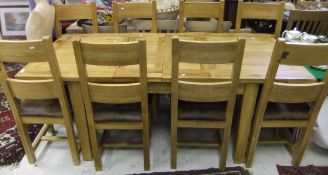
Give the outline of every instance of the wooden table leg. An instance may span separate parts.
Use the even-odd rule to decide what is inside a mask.
[[[234,163],[243,163],[245,158],[245,154],[248,143],[248,139],[252,121],[255,108],[258,91],[258,84],[246,84],[245,87],[243,97],[241,112],[240,121],[239,121],[237,137],[236,143],[235,156]]]
[[[93,160],[92,155],[89,136],[87,121],[83,100],[80,83],[78,82],[69,82],[68,84],[70,97],[76,123],[79,139],[80,141],[83,158],[83,160],[88,161],[89,161]]]
[[[151,113],[152,121],[156,122],[157,120],[157,116],[158,118],[157,113],[158,98],[158,94],[151,94],[152,99],[151,100],[152,105],[151,109]]]

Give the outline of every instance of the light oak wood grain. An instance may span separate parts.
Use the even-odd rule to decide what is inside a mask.
[[[220,2],[184,2],[184,0],[180,0],[179,7],[179,32],[185,32],[184,24],[185,24],[186,19],[191,18],[216,18],[218,21],[218,27],[217,32],[223,33],[223,25],[224,5],[225,1],[221,0]]]
[[[235,105],[242,61],[244,53],[245,41],[244,39],[227,42],[222,42],[218,41],[214,42],[203,41],[181,40],[177,37],[172,37],[172,65],[171,96],[171,168],[176,168],[177,164],[177,147],[179,143],[177,136],[178,128],[215,128],[217,129],[222,128],[224,133],[220,151],[220,159],[219,166],[221,170],[225,168],[231,129],[232,118]],[[180,81],[179,72],[180,63],[184,63],[182,62],[201,64],[216,64],[233,63],[229,81],[212,83],[206,83],[191,81]],[[204,102],[227,101],[227,105],[225,113],[225,121],[193,120],[184,120],[178,119],[178,110],[179,100],[183,100],[195,102]],[[194,55],[190,58],[190,54],[185,54],[190,51]]]
[[[55,10],[55,31],[57,39],[61,37],[62,35],[62,27],[61,22],[64,21],[72,20],[85,19],[91,19],[92,21],[92,32],[94,33],[98,33],[98,22],[97,17],[96,4],[95,3],[92,3],[88,4],[67,4],[63,5],[59,4],[54,4]]]
[[[152,32],[156,33],[157,31],[157,18],[156,1],[152,0],[151,3],[117,3],[115,0],[113,3],[113,14],[114,28],[114,32],[117,33],[120,31],[119,28],[119,23],[121,19],[132,18],[136,18],[151,19]]]
[[[142,130],[143,136],[144,166],[144,170],[149,170],[150,166],[149,149],[148,97],[147,78],[147,66],[146,41],[143,39],[133,42],[127,43],[105,44],[82,42],[80,38],[72,42],[77,65],[82,92],[83,99],[86,111],[88,122],[90,137],[96,170],[98,171],[102,170],[101,152],[99,148],[103,144],[98,142],[97,134],[97,130],[108,129],[138,129]],[[87,65],[91,65],[124,66],[138,64],[140,77],[138,83],[114,83],[108,82],[98,83],[90,82],[88,78],[88,72]],[[95,110],[93,107],[93,102],[115,104],[125,104],[137,102],[141,103],[141,122],[125,122],[95,121]],[[88,53],[98,52],[101,50],[107,50],[106,52],[92,55]],[[126,147],[126,145],[117,144],[117,146],[122,146]],[[131,49],[132,55],[127,51]],[[128,61],[123,61],[125,57]],[[111,62],[107,60],[111,58]],[[121,111],[125,113],[129,111]]]
[[[324,80],[320,83],[304,83],[300,84],[280,83],[277,84],[275,79],[279,65],[317,65],[319,58],[324,58],[320,63],[328,64],[327,56],[328,44],[318,44],[314,46],[313,44],[302,44],[304,45],[290,43],[286,43],[283,39],[279,39],[276,43],[274,49],[264,85],[255,114],[255,118],[251,132],[250,140],[247,151],[246,166],[249,167],[252,165],[254,154],[259,139],[259,135],[262,127],[279,128],[279,127],[300,128],[303,130],[295,145],[295,150],[293,157],[292,164],[295,166],[299,166],[306,148],[320,109],[327,94],[328,86],[328,74],[326,74]],[[311,102],[310,110],[304,113],[309,118],[295,120],[288,118],[284,120],[274,119],[264,119],[265,111],[270,107],[266,104],[272,100],[275,102],[286,103],[284,102],[292,103]],[[290,112],[292,112],[299,115],[302,111],[302,109],[296,109]],[[309,54],[308,52],[313,53],[314,57]],[[297,60],[295,55],[300,58]],[[279,114],[280,111],[275,111]],[[311,60],[313,60],[312,64],[311,64]],[[296,98],[295,95],[299,95]]]
[[[42,136],[38,136],[36,141],[33,145],[26,129],[26,124],[61,124],[65,126],[67,136],[67,140],[71,151],[72,160],[74,165],[80,165],[80,160],[76,137],[74,131],[70,109],[63,82],[59,70],[59,68],[53,45],[50,37],[45,37],[41,40],[29,41],[0,41],[0,82],[8,101],[16,123],[22,142],[29,163],[34,164],[36,161],[36,157],[34,151],[39,144],[40,139],[42,139]],[[36,61],[41,61],[45,64],[49,65],[51,78],[48,80],[25,80],[14,79],[8,78],[4,62],[25,63],[33,62]],[[37,115],[25,116],[21,114],[21,108],[15,97],[20,97],[26,100],[33,99],[57,99],[59,102],[62,116],[41,116]],[[11,48],[7,50],[2,50],[6,48]],[[26,58],[24,61],[24,56],[26,53]],[[47,108],[51,108],[53,106],[47,106]],[[34,54],[31,50],[35,50]],[[44,130],[48,130],[46,127]]]
[[[240,32],[241,22],[242,19],[261,19],[274,20],[276,21],[275,28],[274,37],[277,38],[280,36],[281,26],[282,26],[283,14],[285,6],[284,2],[274,3],[268,3],[248,2],[243,2],[242,0],[238,0],[238,5],[236,23],[235,32],[238,33]]]

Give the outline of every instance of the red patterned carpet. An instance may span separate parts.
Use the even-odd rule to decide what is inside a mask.
[[[24,151],[22,147],[20,138],[16,128],[15,122],[8,103],[1,87],[0,88],[0,166],[9,165],[20,161],[24,155]],[[12,77],[20,70],[24,67],[20,64],[7,64],[6,67],[9,76]],[[36,135],[41,127],[37,125],[28,126],[29,135],[30,135],[33,140]]]
[[[328,166],[315,166],[311,165],[307,166],[302,166],[298,167],[294,166],[279,166],[278,164],[277,168],[279,173],[279,175],[328,175]]]

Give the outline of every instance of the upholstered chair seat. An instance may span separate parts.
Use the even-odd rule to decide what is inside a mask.
[[[141,120],[141,107],[140,103],[122,104],[111,104],[97,103],[93,103],[94,115],[96,123],[97,122],[140,122]]]
[[[224,121],[225,119],[226,102],[207,102],[209,103],[201,102],[193,102],[181,101],[180,99],[179,103],[178,118],[180,120],[213,120]]]
[[[21,111],[20,111],[22,116],[38,116],[43,117],[41,116],[48,117],[62,117],[62,113],[58,99],[53,99],[47,100],[49,99],[45,100],[23,100],[20,106]]]
[[[310,108],[308,104],[306,103],[274,103],[270,102],[267,107],[266,112],[264,116],[264,120],[304,120],[308,119],[309,115],[308,114]]]

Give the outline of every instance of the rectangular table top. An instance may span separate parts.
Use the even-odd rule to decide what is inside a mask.
[[[266,73],[271,57],[275,41],[272,35],[250,33],[246,34],[220,33],[171,33],[167,34],[159,33],[99,33],[97,34],[73,34],[65,35],[55,42],[54,45],[62,77],[66,81],[78,81],[78,75],[74,53],[72,43],[73,40],[81,38],[82,41],[102,43],[115,42],[123,42],[134,41],[140,38],[146,38],[147,48],[147,74],[149,82],[170,82],[171,78],[171,39],[173,35],[185,40],[228,41],[238,40],[238,38],[246,40],[246,43],[240,79],[241,83],[263,83],[265,78]],[[231,65],[210,65],[190,64],[180,63],[180,78],[203,81],[224,80],[230,78],[231,69]],[[88,66],[88,75],[95,81],[122,80],[126,81],[129,80],[134,81],[139,77],[138,66]],[[302,66],[280,66],[277,76],[277,79],[289,81],[313,81],[316,79]],[[48,78],[51,76],[49,66],[44,63],[30,63],[16,76],[27,79]]]

